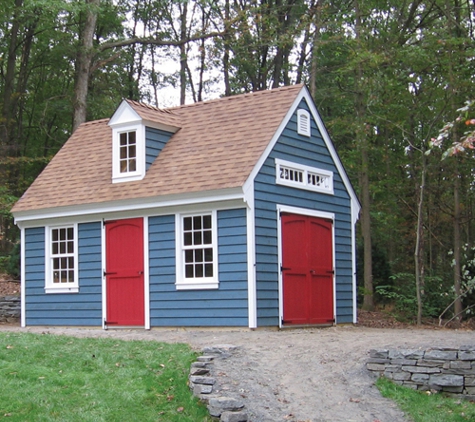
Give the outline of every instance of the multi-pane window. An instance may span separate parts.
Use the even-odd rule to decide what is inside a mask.
[[[119,161],[120,173],[126,173],[135,172],[137,169],[137,146],[136,131],[126,132],[120,133],[119,138]]]
[[[68,227],[66,228],[55,228],[51,229],[51,259],[52,281],[53,285],[67,285],[75,282],[75,273],[76,269],[75,262],[75,252],[74,247],[75,243],[73,227]]]
[[[183,218],[183,243],[184,265],[184,275],[186,279],[209,278],[214,277],[213,238],[212,215],[208,215],[188,216]]]
[[[333,172],[326,170],[303,165],[279,159],[276,159],[276,184],[285,185],[301,189],[310,190],[325,193],[333,194]]]
[[[188,214],[176,214],[176,271],[176,286],[177,290],[209,289],[215,289],[219,288],[218,272],[218,254],[217,211],[196,213],[192,215]]]

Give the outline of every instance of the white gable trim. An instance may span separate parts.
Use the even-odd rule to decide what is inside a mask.
[[[297,110],[302,99],[305,99],[306,102],[321,134],[327,148],[338,170],[338,172],[350,196],[351,202],[351,216],[353,225],[357,223],[360,208],[360,204],[355,192],[327,131],[307,88],[304,86],[301,90],[267,146],[265,150],[257,162],[244,185],[244,191],[247,191],[249,185],[254,183],[254,180],[264,163],[275,146],[281,135],[291,118]]]
[[[138,114],[127,102],[126,100],[123,100],[110,119],[108,125],[112,127],[116,127],[122,125],[138,124],[142,122],[142,118]]]

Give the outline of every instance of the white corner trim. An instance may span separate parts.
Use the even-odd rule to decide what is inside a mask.
[[[21,227],[20,238],[21,245],[20,243],[21,253],[21,294],[21,327],[26,327],[26,311],[25,307],[26,303],[26,269],[25,267],[26,263],[25,250],[26,250],[25,245],[26,237],[25,232],[25,228]]]
[[[247,204],[246,213],[247,241],[247,257],[248,289],[248,324],[249,328],[257,328],[257,298],[256,275],[256,264],[255,266],[256,259],[255,236],[255,217],[254,192],[253,183],[250,183],[244,193],[244,200]]]
[[[107,326],[105,323],[107,316],[107,293],[106,278],[105,274],[106,270],[106,236],[105,231],[106,233],[105,227],[104,220],[102,220],[101,225],[101,243],[102,265],[102,319],[101,323],[104,330],[107,330]]]
[[[147,216],[143,218],[143,239],[144,273],[144,306],[145,316],[144,314],[145,329],[150,330],[151,325],[150,316],[150,281],[149,262],[150,264],[149,255],[149,220]]]

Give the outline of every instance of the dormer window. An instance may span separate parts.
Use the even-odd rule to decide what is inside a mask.
[[[119,160],[120,173],[129,173],[137,171],[137,148],[136,131],[131,131],[129,132],[124,132],[119,134],[120,147]]]
[[[126,182],[131,181],[142,180],[145,175],[145,130],[142,124],[132,125],[113,127],[113,170],[112,179],[113,183]]]
[[[311,135],[310,116],[309,112],[303,109],[299,109],[297,112],[297,130],[298,134],[310,137]]]

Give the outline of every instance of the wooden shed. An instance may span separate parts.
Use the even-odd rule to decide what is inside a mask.
[[[161,109],[125,99],[111,118],[82,124],[11,210],[21,231],[22,257],[22,325],[58,325],[114,327],[233,326],[249,327],[314,325],[356,322],[355,228],[360,206],[351,184],[307,89],[303,84],[166,109]]]

